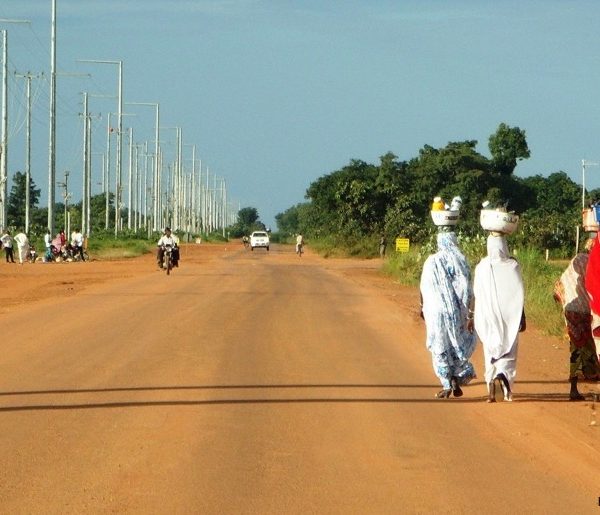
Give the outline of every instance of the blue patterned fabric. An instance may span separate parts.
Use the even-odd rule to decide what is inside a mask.
[[[476,339],[475,335],[466,329],[469,305],[472,297],[471,276],[469,267],[466,259],[460,250],[455,233],[438,233],[437,237],[438,251],[427,258],[424,264],[420,286],[423,303],[423,313],[427,330],[426,348],[432,353],[433,367],[444,388],[449,390],[451,377],[455,376],[461,384],[465,384],[475,377],[474,367],[469,361],[475,347]]]

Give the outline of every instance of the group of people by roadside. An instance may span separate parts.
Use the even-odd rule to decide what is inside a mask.
[[[50,230],[47,230],[44,236],[45,254],[41,259],[45,262],[50,262],[68,258],[79,259],[82,261],[86,260],[84,251],[85,247],[85,240],[83,235],[79,229],[76,229],[72,232],[70,242],[68,242],[64,230],[62,230],[52,239]],[[0,243],[5,253],[5,258],[7,263],[15,263],[14,254],[14,246],[16,246],[18,261],[21,265],[25,262],[35,262],[39,257],[34,247],[25,232],[19,232],[13,237],[10,230],[5,230],[0,238]]]
[[[10,230],[5,230],[0,238],[0,243],[5,253],[5,258],[7,263],[16,263],[14,259],[14,247],[16,244],[17,250],[18,263],[22,265],[22,264],[30,259],[30,251],[32,247],[27,236],[24,232],[19,232],[13,237]]]
[[[431,352],[434,371],[443,387],[435,396],[441,398],[459,397],[463,395],[462,387],[477,376],[470,360],[475,348],[477,337],[481,342],[484,356],[485,378],[488,393],[487,402],[495,402],[502,398],[506,401],[512,401],[517,365],[519,334],[527,329],[524,305],[524,286],[519,262],[509,253],[505,232],[490,231],[487,240],[487,254],[475,267],[473,277],[467,260],[460,248],[452,226],[438,226],[437,251],[428,257],[424,264],[420,282],[421,300],[421,315],[426,325],[426,347]],[[600,380],[600,366],[593,336],[600,336],[600,243],[595,235],[588,242],[589,255],[583,252],[575,256],[555,285],[554,297],[562,305],[570,343],[570,400],[576,401],[585,399],[578,391],[577,381],[580,375],[591,381]]]

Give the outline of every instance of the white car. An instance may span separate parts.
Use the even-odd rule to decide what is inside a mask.
[[[254,231],[250,236],[250,247],[252,251],[256,248],[262,247],[269,251],[269,246],[270,242],[268,233],[264,231]]]

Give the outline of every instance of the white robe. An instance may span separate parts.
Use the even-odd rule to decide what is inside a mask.
[[[510,257],[504,236],[490,236],[487,242],[488,256],[482,259],[475,269],[474,280],[475,311],[474,316],[475,329],[483,347],[485,363],[485,377],[487,385],[500,373],[504,373],[512,388],[515,376],[519,329],[524,305],[524,288],[519,263]]]
[[[17,245],[18,254],[18,258],[21,265],[26,259],[27,254],[29,251],[29,241],[27,237],[24,233],[19,233],[13,238]]]

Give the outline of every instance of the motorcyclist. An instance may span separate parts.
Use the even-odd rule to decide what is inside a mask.
[[[161,269],[163,264],[164,252],[165,246],[171,246],[173,250],[172,255],[173,264],[176,268],[178,265],[179,257],[178,238],[171,233],[170,227],[165,227],[164,232],[157,244],[158,247],[157,252],[157,259],[158,265]]]

